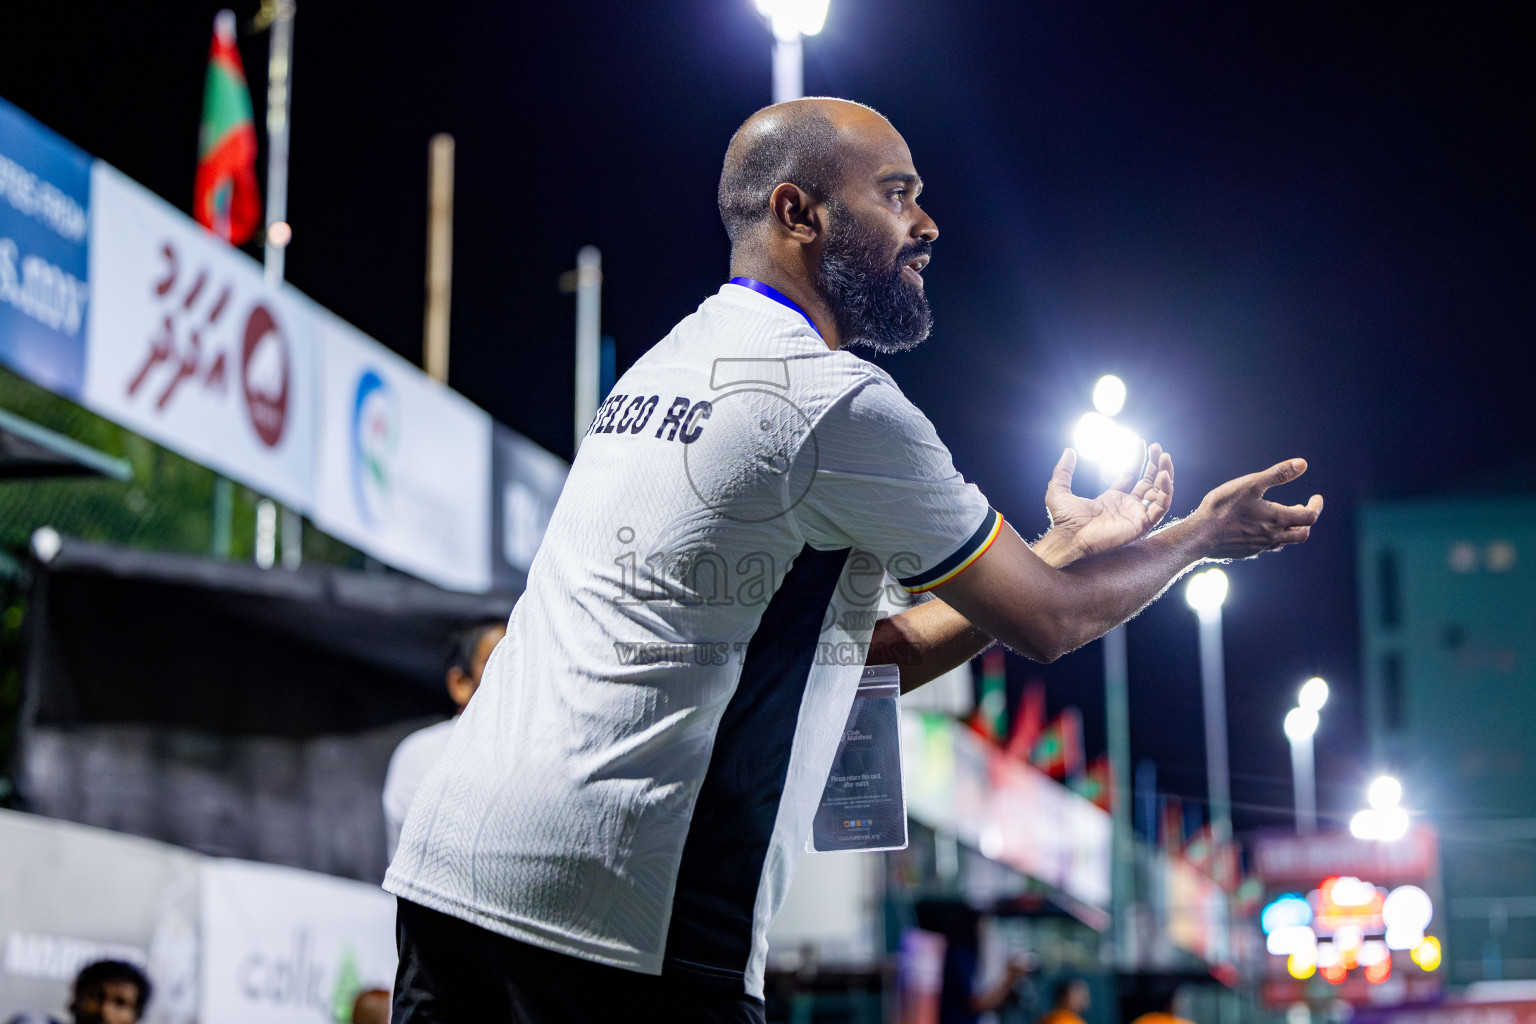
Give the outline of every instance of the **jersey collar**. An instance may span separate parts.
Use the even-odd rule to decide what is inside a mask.
[[[740,286],[758,293],[788,308],[801,316],[818,336],[822,337],[821,333],[809,316],[793,301],[772,286],[745,276],[738,276],[730,279],[728,283]]]

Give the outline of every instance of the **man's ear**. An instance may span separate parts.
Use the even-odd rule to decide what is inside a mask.
[[[779,229],[801,244],[813,244],[825,232],[821,204],[808,193],[793,183],[784,182],[775,187],[769,199],[771,217]]]
[[[455,665],[448,670],[446,680],[447,691],[455,704],[461,708],[465,705],[475,689],[475,684],[471,677]]]

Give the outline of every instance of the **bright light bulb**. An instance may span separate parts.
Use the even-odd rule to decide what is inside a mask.
[[[1298,697],[1299,706],[1318,712],[1325,705],[1329,696],[1329,687],[1325,680],[1319,677],[1313,677],[1303,684]]]
[[[1441,944],[1435,936],[1428,936],[1416,947],[1412,951],[1410,955],[1414,962],[1423,970],[1427,972],[1433,971],[1440,965],[1442,957]]]
[[[1139,467],[1145,451],[1142,439],[1133,431],[1117,423],[1107,416],[1094,412],[1080,418],[1073,431],[1073,445],[1083,457],[1099,465],[1104,474],[1112,476]]]
[[[1384,775],[1374,780],[1370,785],[1368,791],[1368,801],[1371,807],[1381,810],[1397,806],[1401,799],[1402,789],[1400,782],[1393,777]]]
[[[756,6],[760,14],[770,20],[777,38],[791,40],[796,35],[816,35],[822,30],[828,10],[829,0],[756,0]]]
[[[1390,842],[1400,839],[1407,833],[1410,823],[1407,811],[1400,807],[1394,806],[1378,810],[1379,821],[1377,838],[1381,841]]]
[[[1382,913],[1384,924],[1388,930],[1398,929],[1423,931],[1433,918],[1433,907],[1431,899],[1423,889],[1413,885],[1402,885],[1390,891],[1383,902]]]
[[[1093,405],[1098,412],[1107,417],[1117,416],[1123,408],[1127,394],[1126,384],[1117,376],[1111,374],[1101,377],[1096,383],[1092,393]]]
[[[1298,707],[1290,710],[1284,719],[1284,731],[1288,739],[1292,742],[1300,742],[1310,738],[1315,732],[1319,724],[1319,717],[1316,711],[1305,707]]]
[[[1307,925],[1288,925],[1274,929],[1266,938],[1266,949],[1270,954],[1287,956],[1299,953],[1315,959],[1317,943],[1316,933]]]
[[[1397,805],[1381,808],[1370,808],[1358,812],[1351,818],[1350,831],[1356,838],[1389,842],[1402,838],[1409,830],[1410,820],[1407,811]]]
[[[1190,578],[1185,589],[1185,598],[1190,607],[1198,612],[1213,612],[1220,609],[1228,593],[1229,579],[1221,568],[1213,568],[1196,574]]]

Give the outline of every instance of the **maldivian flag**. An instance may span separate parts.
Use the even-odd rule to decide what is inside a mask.
[[[1077,708],[1068,706],[1042,732],[1030,759],[1033,764],[1053,777],[1062,780],[1081,774],[1083,769],[1083,750],[1081,716]]]
[[[1113,775],[1110,762],[1107,754],[1102,754],[1089,765],[1085,773],[1070,782],[1071,788],[1106,811],[1112,810],[1113,790]]]
[[[1009,754],[1027,763],[1044,729],[1046,709],[1045,681],[1036,678],[1026,683],[1023,689],[1022,697],[1006,749]]]
[[[194,215],[200,223],[233,244],[242,244],[252,237],[262,217],[255,169],[256,140],[250,96],[235,39],[235,14],[225,9],[216,16],[205,88],[203,112],[199,136],[199,160],[195,180]]]
[[[995,646],[983,655],[980,685],[980,700],[970,722],[972,729],[985,738],[995,743],[1000,742],[1006,733],[1007,701],[1006,688],[1006,665],[1004,652]]]

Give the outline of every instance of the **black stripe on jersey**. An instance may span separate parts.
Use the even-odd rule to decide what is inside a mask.
[[[850,551],[818,551],[803,547],[763,614],[747,649],[738,683],[719,724],[709,764],[690,821],[676,883],[663,972],[715,978],[737,987],[741,984],[752,949],[754,911],[762,873],[783,794],[798,715],[825,615]]]
[[[942,579],[976,553],[977,549],[983,546],[995,528],[999,514],[989,507],[987,514],[978,528],[954,553],[924,572],[911,576],[897,579],[898,585],[910,590],[923,587]]]

